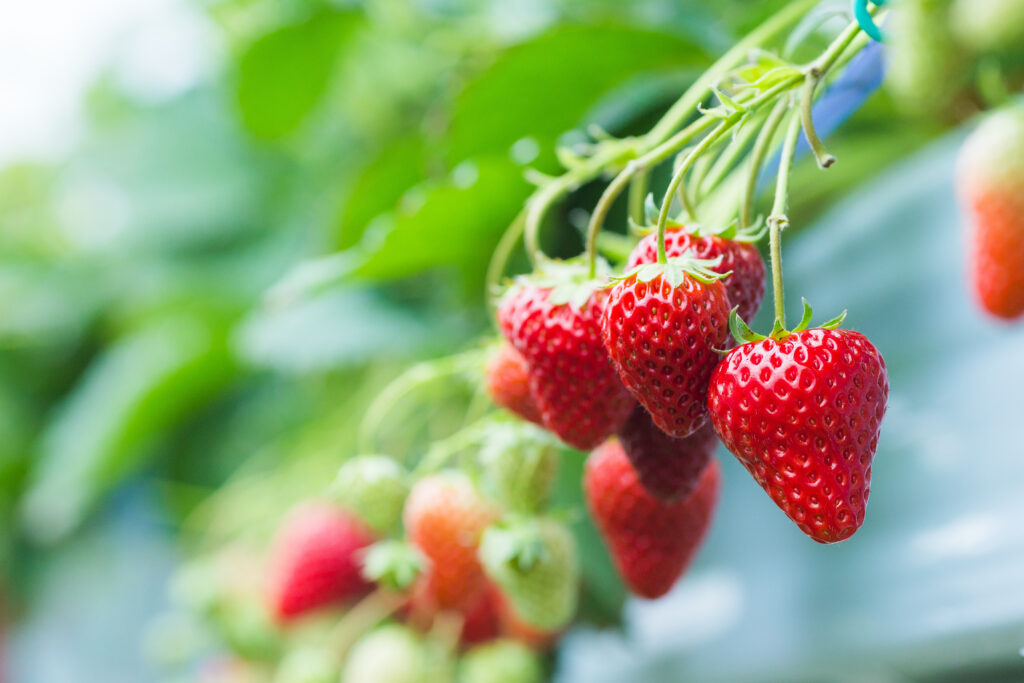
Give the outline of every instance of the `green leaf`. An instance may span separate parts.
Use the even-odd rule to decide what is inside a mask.
[[[729,324],[730,331],[736,341],[741,344],[766,340],[765,336],[753,332],[748,325],[738,314],[738,307],[735,307],[730,311]]]
[[[639,72],[705,66],[709,59],[690,41],[666,33],[619,26],[578,26],[562,27],[504,51],[492,64],[467,85],[456,101],[448,136],[447,158],[452,164],[482,153],[507,154],[512,144],[525,137],[532,137],[540,143],[544,163],[553,161],[552,143],[560,134],[580,124],[588,111],[605,92]]]
[[[393,140],[362,168],[347,190],[348,195],[338,214],[336,246],[340,249],[346,249],[355,245],[362,237],[365,230],[372,220],[383,213],[395,210],[404,193],[424,178],[425,152],[423,139],[417,135]]]
[[[845,310],[834,318],[821,324],[820,327],[824,329],[835,329],[840,327],[845,320],[847,316],[847,311]]]
[[[425,563],[423,556],[412,546],[402,541],[394,540],[384,540],[374,544],[367,549],[363,564],[363,577],[393,590],[404,590],[410,586],[424,569]]]
[[[47,542],[61,538],[79,524],[95,502],[141,463],[160,439],[224,387],[237,372],[227,349],[224,326],[185,315],[161,318],[119,340],[92,363],[86,373],[58,409],[42,435],[40,449],[22,511],[26,528],[35,539]]]
[[[520,209],[530,189],[513,163],[502,160],[485,160],[478,163],[461,165],[446,182],[423,188],[420,206],[409,212],[399,212],[390,216],[383,239],[365,240],[359,249],[363,251],[363,261],[351,271],[354,277],[377,280],[405,277],[443,266],[459,268],[468,287],[477,287],[482,281],[488,259],[501,235]]]
[[[806,298],[802,298],[803,310],[802,318],[797,326],[793,331],[796,332],[802,331],[807,329],[811,322],[813,314],[813,311],[809,303]]]
[[[349,37],[361,21],[358,12],[323,9],[301,22],[284,26],[262,36],[249,45],[239,61],[236,91],[236,99],[246,128],[257,138],[272,140],[281,138],[297,129],[326,93],[338,59]]]

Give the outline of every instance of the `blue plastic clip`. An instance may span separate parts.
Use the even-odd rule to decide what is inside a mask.
[[[868,0],[853,0],[853,13],[858,23],[864,32],[875,41],[882,42],[883,38],[881,31],[875,22],[868,9]],[[880,6],[884,5],[885,0],[874,0],[873,4]]]

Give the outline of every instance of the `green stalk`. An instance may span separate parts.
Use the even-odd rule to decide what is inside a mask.
[[[673,198],[680,186],[686,174],[699,156],[714,144],[730,129],[735,125],[736,121],[723,120],[719,126],[705,137],[686,157],[674,174],[670,182],[664,197],[659,214],[657,226],[658,234],[658,263],[667,263],[665,244],[666,228]]]
[[[781,233],[789,224],[786,214],[789,186],[789,179],[801,126],[801,120],[798,113],[794,113],[791,117],[786,133],[780,164],[773,207],[768,221],[770,245],[770,254],[776,327],[784,330],[786,324],[781,252]]]
[[[769,42],[802,18],[805,13],[818,4],[819,0],[794,0],[745,37],[710,67],[667,112],[645,137],[658,144],[665,139],[687,119],[691,116],[692,112],[707,96],[711,89],[715,85],[737,65],[745,60],[752,49],[760,47]]]
[[[771,146],[777,131],[789,107],[787,100],[783,98],[776,103],[760,132],[751,153],[749,172],[740,211],[740,228],[744,229],[752,226],[753,216],[753,207],[757,186],[758,177],[766,155]]]

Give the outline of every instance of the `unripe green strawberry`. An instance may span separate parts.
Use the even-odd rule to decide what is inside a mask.
[[[951,12],[951,24],[955,35],[960,42],[977,53],[997,52],[1007,50],[1024,51],[1024,3],[1019,0],[954,0]]]
[[[953,101],[970,74],[967,62],[957,49],[949,24],[949,0],[902,0],[894,5],[886,29],[888,52],[888,69],[886,85],[896,104],[907,113],[913,115],[934,115],[943,113]]]
[[[452,665],[442,650],[408,627],[391,624],[381,627],[369,633],[353,646],[347,657],[341,678],[341,683],[443,683],[453,681]]]
[[[547,502],[557,473],[559,457],[559,447],[556,441],[546,432],[530,424],[519,422],[504,422],[493,425],[489,430],[480,453],[480,459],[484,466],[488,484],[502,504],[513,510],[528,513],[535,512]]]
[[[327,648],[305,646],[294,649],[288,652],[281,661],[274,676],[274,683],[337,683],[340,673],[340,664]]]
[[[500,589],[517,616],[531,625],[546,630],[558,630],[565,626],[574,616],[578,597],[579,569],[574,539],[567,526],[550,519],[516,520],[493,526],[485,532],[480,547],[480,557],[488,575]]]
[[[341,467],[331,489],[331,497],[338,503],[360,518],[372,529],[382,535],[390,534],[396,529],[400,520],[405,499],[409,490],[406,471],[393,459],[382,455],[361,455],[352,458]]]
[[[1016,319],[1024,314],[1024,106],[1014,105],[992,114],[967,138],[960,152],[957,177],[959,193],[970,210],[969,243],[973,287],[982,306],[991,314],[1007,319]]]
[[[540,659],[535,652],[528,647],[514,640],[502,639],[478,646],[466,653],[459,665],[459,683],[540,683],[543,679],[543,671]]]

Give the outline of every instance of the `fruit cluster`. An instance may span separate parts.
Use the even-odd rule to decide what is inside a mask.
[[[723,482],[716,451],[722,443],[799,530],[822,545],[848,540],[863,525],[871,484],[871,471],[889,391],[887,368],[878,349],[863,334],[841,328],[843,316],[812,328],[809,305],[795,328],[786,328],[780,257],[789,175],[801,130],[822,169],[834,162],[814,132],[811,106],[817,86],[834,66],[844,63],[866,43],[854,24],[805,69],[757,54],[751,63],[718,75],[731,85],[731,95],[698,81],[698,103],[713,93],[721,103],[675,134],[656,139],[611,182],[592,214],[585,257],[561,261],[545,257],[536,248],[541,215],[564,186],[547,179],[511,230],[524,232],[534,271],[510,280],[494,304],[501,337],[471,373],[499,408],[428,451],[412,470],[386,455],[361,455],[346,461],[326,495],[299,504],[282,523],[266,559],[234,558],[229,553],[181,583],[183,595],[247,660],[271,660],[279,683],[411,681],[539,681],[545,668],[541,654],[555,643],[575,616],[582,572],[572,528],[550,502],[561,457],[586,457],[582,485],[587,508],[626,587],[649,600],[665,595],[688,569],[710,528]],[[963,149],[960,186],[974,216],[974,267],[979,296],[988,310],[1006,318],[1024,316],[1024,115],[1011,109],[985,122]],[[598,233],[611,202],[624,187],[647,188],[646,168],[680,151],[663,203],[631,202],[631,227],[642,234],[616,273],[598,254]],[[748,176],[747,191],[734,202],[736,221],[710,229],[696,220],[695,189],[684,186],[699,156],[712,153]],[[774,205],[764,227],[751,217],[757,178],[779,131],[784,130]],[[756,334],[747,326],[764,299],[769,271],[755,243],[768,233],[775,320],[769,335]],[[595,151],[590,159],[568,157],[567,188],[614,164]],[[449,464],[454,453],[472,452],[460,468]],[[463,374],[467,365],[448,361],[450,372]],[[744,125],[754,130],[725,142]]]

